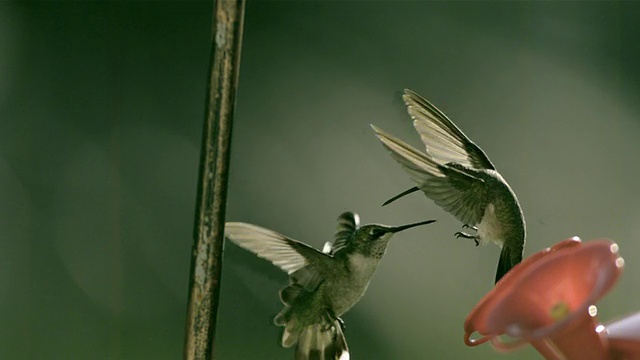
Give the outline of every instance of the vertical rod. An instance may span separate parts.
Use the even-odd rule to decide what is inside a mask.
[[[192,360],[213,359],[218,303],[219,299],[228,176],[229,172],[230,144],[234,107],[239,70],[245,0],[214,0],[214,14],[210,68],[200,162],[194,231],[194,241],[192,246],[189,291],[184,349],[184,359]]]

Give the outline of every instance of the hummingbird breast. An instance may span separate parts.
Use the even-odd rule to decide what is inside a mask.
[[[348,255],[346,267],[347,271],[343,272],[344,275],[336,278],[324,283],[325,289],[324,293],[330,297],[329,301],[332,305],[334,313],[338,316],[343,314],[359,301],[366,291],[371,279],[377,268],[379,263],[379,259],[370,256],[366,256],[358,253]]]
[[[501,248],[506,242],[513,243],[524,243],[525,229],[524,218],[516,196],[503,178],[496,172],[492,170],[492,174],[496,181],[492,181],[493,194],[486,207],[480,222],[476,225],[481,242],[485,244],[489,241],[493,242]]]
[[[504,244],[503,233],[503,225],[496,215],[496,209],[494,203],[489,203],[485,209],[485,211],[481,221],[477,225],[477,232],[483,245],[486,245],[489,241],[493,242],[501,248]]]

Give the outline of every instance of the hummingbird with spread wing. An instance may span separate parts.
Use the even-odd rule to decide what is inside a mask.
[[[375,224],[360,226],[358,214],[346,212],[339,216],[334,242],[327,242],[322,252],[271,230],[247,223],[229,222],[225,224],[225,236],[239,246],[273,263],[289,275],[290,283],[280,291],[280,298],[285,307],[274,319],[275,324],[284,327],[282,346],[287,348],[296,345],[295,360],[319,359],[324,360],[349,360],[349,352],[343,329],[343,323],[340,317],[359,301],[364,294],[393,234],[414,227],[431,223],[436,220],[429,220],[401,226],[393,227]]]
[[[505,180],[498,172],[482,149],[475,144],[442,112],[429,102],[413,91],[405,89],[403,98],[414,126],[426,147],[426,152],[422,152],[376,127],[371,125],[377,136],[393,157],[406,170],[416,186],[388,200],[385,205],[407,194],[420,190],[440,207],[454,216],[463,223],[463,227],[475,230],[475,235],[456,231],[455,236],[474,240],[476,244],[492,241],[501,248],[495,279],[496,283],[513,267],[521,261],[525,244],[525,222],[522,210],[515,194]]]

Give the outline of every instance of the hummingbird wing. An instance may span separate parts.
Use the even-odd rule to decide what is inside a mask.
[[[345,212],[338,217],[338,222],[337,229],[334,242],[330,249],[330,254],[333,255],[347,246],[349,240],[352,236],[359,226],[360,221],[358,214],[350,212]]]
[[[405,89],[403,99],[407,107],[407,111],[413,120],[413,124],[415,128],[420,135],[423,142],[426,146],[427,151],[438,164],[445,164],[453,162],[470,168],[495,170],[495,168],[485,153],[475,144],[442,112],[432,104],[413,91]]]
[[[383,144],[391,153],[395,160],[400,163],[420,189],[438,205],[464,223],[472,225],[479,223],[483,216],[489,197],[488,188],[483,180],[475,175],[474,170],[455,163],[439,164],[429,154],[425,154],[417,150],[400,140],[371,125],[377,136]]]
[[[313,291],[323,281],[322,270],[331,265],[334,261],[332,257],[317,250],[303,243],[287,237],[274,231],[251,224],[236,222],[227,222],[225,226],[225,236],[239,246],[254,253],[258,256],[271,262],[289,274],[293,281],[302,285],[309,291]]]

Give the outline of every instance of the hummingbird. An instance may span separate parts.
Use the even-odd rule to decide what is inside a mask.
[[[403,98],[414,126],[426,147],[426,152],[422,152],[376,127],[371,126],[382,143],[391,153],[392,157],[406,170],[416,186],[386,201],[383,206],[388,204],[410,193],[420,190],[429,198],[446,211],[453,215],[464,224],[462,229],[469,228],[475,231],[474,235],[460,231],[455,233],[456,238],[474,239],[476,246],[492,241],[501,248],[495,279],[496,283],[513,267],[521,261],[525,244],[525,222],[522,210],[515,194],[506,181],[498,172],[483,150],[473,142],[439,109],[413,91],[405,89]]]
[[[372,277],[386,251],[387,245],[393,234],[414,227],[431,223],[436,220],[429,220],[401,226],[391,227],[377,224],[359,225],[359,216],[352,212],[345,212],[339,216],[333,243],[327,242],[321,251],[271,230],[247,223],[235,222],[227,222],[225,226],[225,236],[239,246],[273,263],[289,275],[289,284],[280,290],[280,298],[284,306],[274,319],[276,326],[283,326],[282,346],[286,348],[296,345],[295,360],[319,359],[324,360],[349,360],[349,352],[344,333],[344,323],[340,317],[359,301],[366,291]]]

